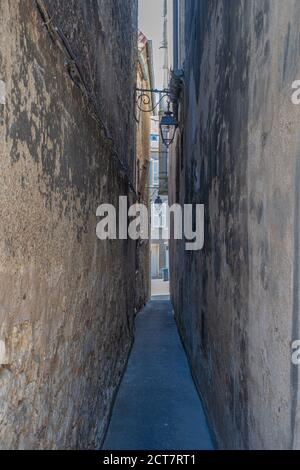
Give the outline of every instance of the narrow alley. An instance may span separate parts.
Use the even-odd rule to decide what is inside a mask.
[[[170,301],[154,297],[137,317],[136,322],[135,340],[129,360],[116,400],[106,439],[102,448],[110,450],[191,450],[196,449],[209,450],[214,448],[202,406],[193,381],[183,347],[180,340],[174,318]]]

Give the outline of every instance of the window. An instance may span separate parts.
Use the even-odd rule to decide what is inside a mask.
[[[157,160],[153,160],[152,163],[152,186],[154,186],[154,187],[159,185],[159,161]]]
[[[159,142],[159,136],[156,134],[151,134],[150,138],[151,142],[155,142],[153,143]]]

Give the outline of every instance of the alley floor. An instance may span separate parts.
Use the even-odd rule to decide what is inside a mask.
[[[161,279],[152,279],[151,282],[151,291],[152,297],[157,296],[169,296],[169,281],[164,281]]]
[[[136,318],[136,331],[135,340],[126,371],[123,378],[116,400],[109,428],[103,448],[107,450],[192,450],[204,450],[213,448],[212,442],[202,406],[193,381],[191,375],[185,353],[181,343],[173,316],[170,300],[155,297]]]

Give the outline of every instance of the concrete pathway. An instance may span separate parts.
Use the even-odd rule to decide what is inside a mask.
[[[164,281],[160,279],[152,279],[151,282],[151,291],[152,297],[159,295],[165,295],[169,296],[169,281]]]
[[[212,443],[202,406],[195,388],[173,316],[170,300],[163,300],[152,300],[136,318],[136,337],[127,368],[118,393],[104,446],[104,450],[192,450],[213,449]]]

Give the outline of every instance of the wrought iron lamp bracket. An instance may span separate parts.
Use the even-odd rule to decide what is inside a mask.
[[[136,104],[138,109],[142,112],[146,112],[151,113],[159,106],[163,99],[167,97],[170,99],[170,97],[171,93],[169,89],[148,89],[136,88]],[[150,109],[148,105],[153,104],[151,97],[154,93],[159,95],[159,99],[157,103],[153,106]]]

